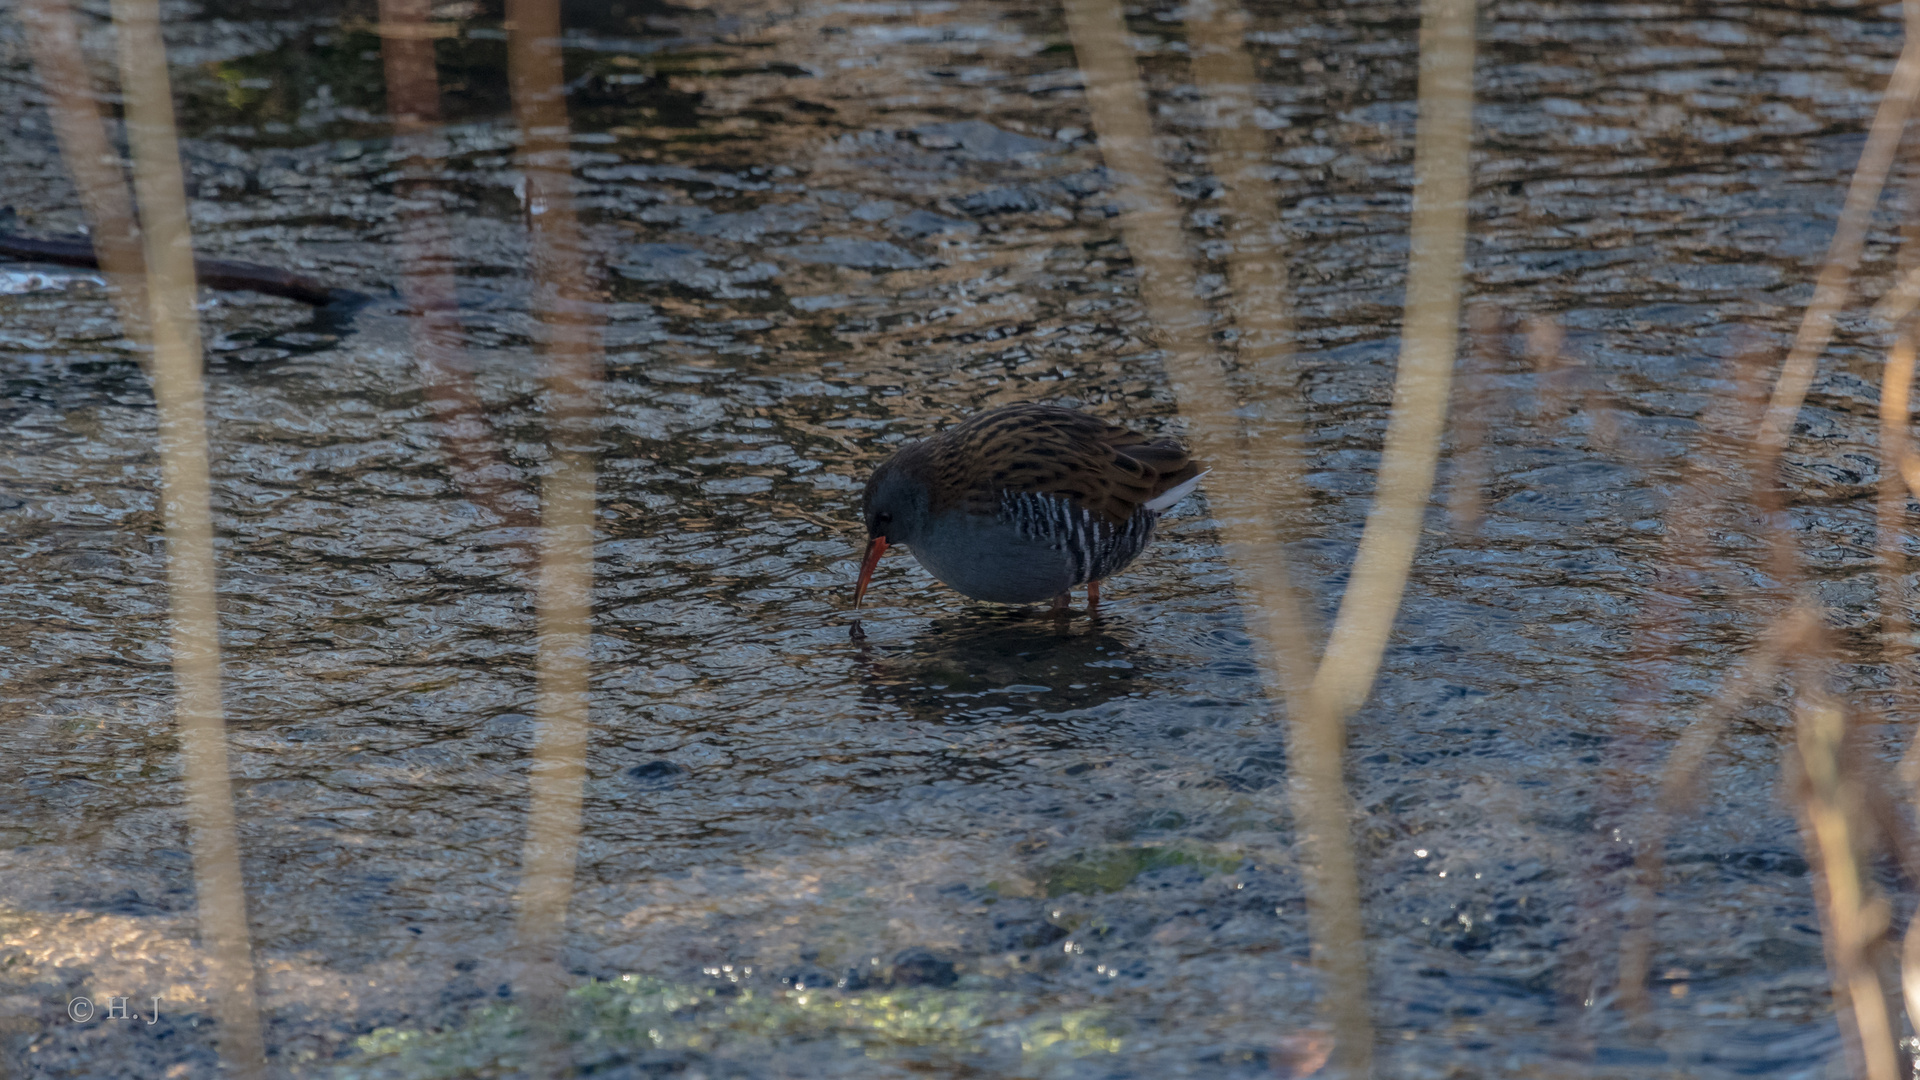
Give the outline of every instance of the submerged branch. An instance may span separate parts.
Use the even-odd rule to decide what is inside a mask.
[[[197,284],[221,290],[257,292],[319,307],[352,307],[370,299],[358,291],[336,287],[310,276],[250,262],[194,256],[190,261]],[[0,232],[0,257],[106,271],[115,277],[113,255],[103,259],[95,241],[82,238],[36,238]]]

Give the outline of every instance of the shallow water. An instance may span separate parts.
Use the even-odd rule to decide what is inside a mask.
[[[594,1051],[610,1075],[1296,1075],[1326,1051],[1285,790],[1286,731],[1266,698],[1204,498],[1177,509],[1149,554],[1110,586],[1102,615],[1063,622],[964,603],[901,556],[882,564],[859,642],[847,632],[861,482],[890,448],[994,403],[1052,399],[1154,430],[1178,430],[1057,12],[975,2],[760,6],[568,8],[576,177],[606,295],[591,759],[566,962],[581,979],[643,975],[692,997]],[[1897,8],[1494,3],[1482,9],[1470,291],[1512,313],[1556,316],[1579,377],[1610,396],[1555,395],[1527,358],[1516,322],[1492,371],[1456,398],[1489,422],[1491,476],[1477,533],[1447,527],[1448,461],[1393,644],[1348,744],[1381,1076],[1819,1076],[1843,1070],[1808,873],[1776,768],[1789,728],[1775,704],[1743,711],[1670,849],[1649,1016],[1609,1007],[1639,807],[1687,713],[1766,624],[1759,522],[1730,513],[1684,591],[1660,564],[1682,464],[1735,446],[1709,410],[1736,389],[1726,361],[1754,341],[1782,350],[1803,306],[1900,35]],[[332,322],[254,294],[205,294],[208,385],[235,792],[271,1060],[290,1074],[436,1075],[492,1060],[483,1033],[502,1029],[533,724],[532,534],[456,485],[394,300]],[[153,397],[91,275],[18,266],[0,284],[0,566],[0,792],[0,1006],[8,1065],[30,1076],[207,1075],[216,1043],[199,955],[168,666]],[[1392,384],[1411,176],[1416,7],[1260,3],[1249,8],[1301,332],[1292,371],[1254,373],[1305,403],[1310,504],[1291,514],[1294,556],[1330,615],[1366,511]],[[397,278],[395,173],[367,10],[270,4],[169,8],[198,242],[206,253],[294,267],[385,296]],[[497,15],[456,4],[464,35],[439,43],[453,144],[444,170],[469,360],[510,463],[537,471],[547,454]],[[1818,593],[1849,637],[1848,690],[1887,687],[1871,636],[1875,402],[1885,326],[1851,315],[1825,358],[1791,452],[1795,522]],[[1131,17],[1164,138],[1217,301],[1224,241],[1178,12],[1156,6]],[[27,229],[68,233],[80,220],[13,21],[0,21],[8,133],[0,183]],[[838,999],[947,1021],[819,1022],[779,990],[854,974]],[[1673,666],[1656,707],[1623,711],[1629,676],[1652,671],[1642,621],[1667,594]],[[71,995],[160,997],[157,1024],[66,1019]],[[1858,282],[1870,298],[1891,281],[1900,198],[1886,201]],[[405,1032],[482,1031],[472,1060]]]

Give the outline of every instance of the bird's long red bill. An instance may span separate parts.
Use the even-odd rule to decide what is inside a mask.
[[[856,609],[860,607],[872,575],[878,562],[887,549],[888,543],[884,536],[877,536],[872,538],[860,568],[853,605]]]

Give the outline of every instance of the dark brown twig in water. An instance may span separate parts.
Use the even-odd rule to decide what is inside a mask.
[[[145,265],[133,203],[119,156],[110,143],[85,62],[74,17],[66,0],[24,0],[19,12],[36,71],[48,98],[48,107],[63,162],[71,175],[91,237],[80,242],[93,259],[80,265],[103,270],[114,288],[114,299],[126,336],[140,341],[148,337]],[[0,235],[0,253],[15,258],[35,258],[7,245],[18,238]],[[61,258],[42,259],[72,266]]]
[[[366,295],[353,290],[335,287],[311,276],[254,263],[195,256],[193,263],[197,282],[212,288],[231,291],[251,291],[293,300],[315,306],[352,305],[367,301]],[[81,238],[35,238],[12,234],[0,234],[0,256],[91,269],[105,267],[93,241]]]
[[[529,773],[530,805],[517,899],[517,948],[527,1000],[536,1075],[571,1073],[563,1010],[566,978],[562,955],[577,859],[589,724],[589,655],[593,569],[595,395],[602,362],[600,307],[592,293],[582,231],[574,211],[558,0],[507,0],[508,66],[514,116],[522,138],[519,161],[524,176],[536,313],[542,321],[550,455],[541,486],[540,571],[536,602],[539,635],[537,673],[540,731]]]
[[[447,455],[450,476],[468,499],[512,525],[531,524],[529,508],[515,505],[524,494],[525,477],[504,457],[475,388],[462,344],[453,263],[453,243],[447,218],[437,205],[432,177],[439,172],[444,158],[439,85],[435,65],[430,0],[380,0],[382,47],[389,110],[393,118],[397,146],[407,152],[395,188],[400,207],[401,291],[409,310],[409,331],[426,398]]]

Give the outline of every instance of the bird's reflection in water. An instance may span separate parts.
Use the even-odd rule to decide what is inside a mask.
[[[914,719],[937,723],[967,722],[983,717],[1078,711],[1133,693],[1143,669],[1130,644],[1130,627],[1125,619],[1078,613],[1066,618],[1040,609],[973,608],[934,620],[923,632],[904,645],[861,645],[865,695],[906,710]]]

